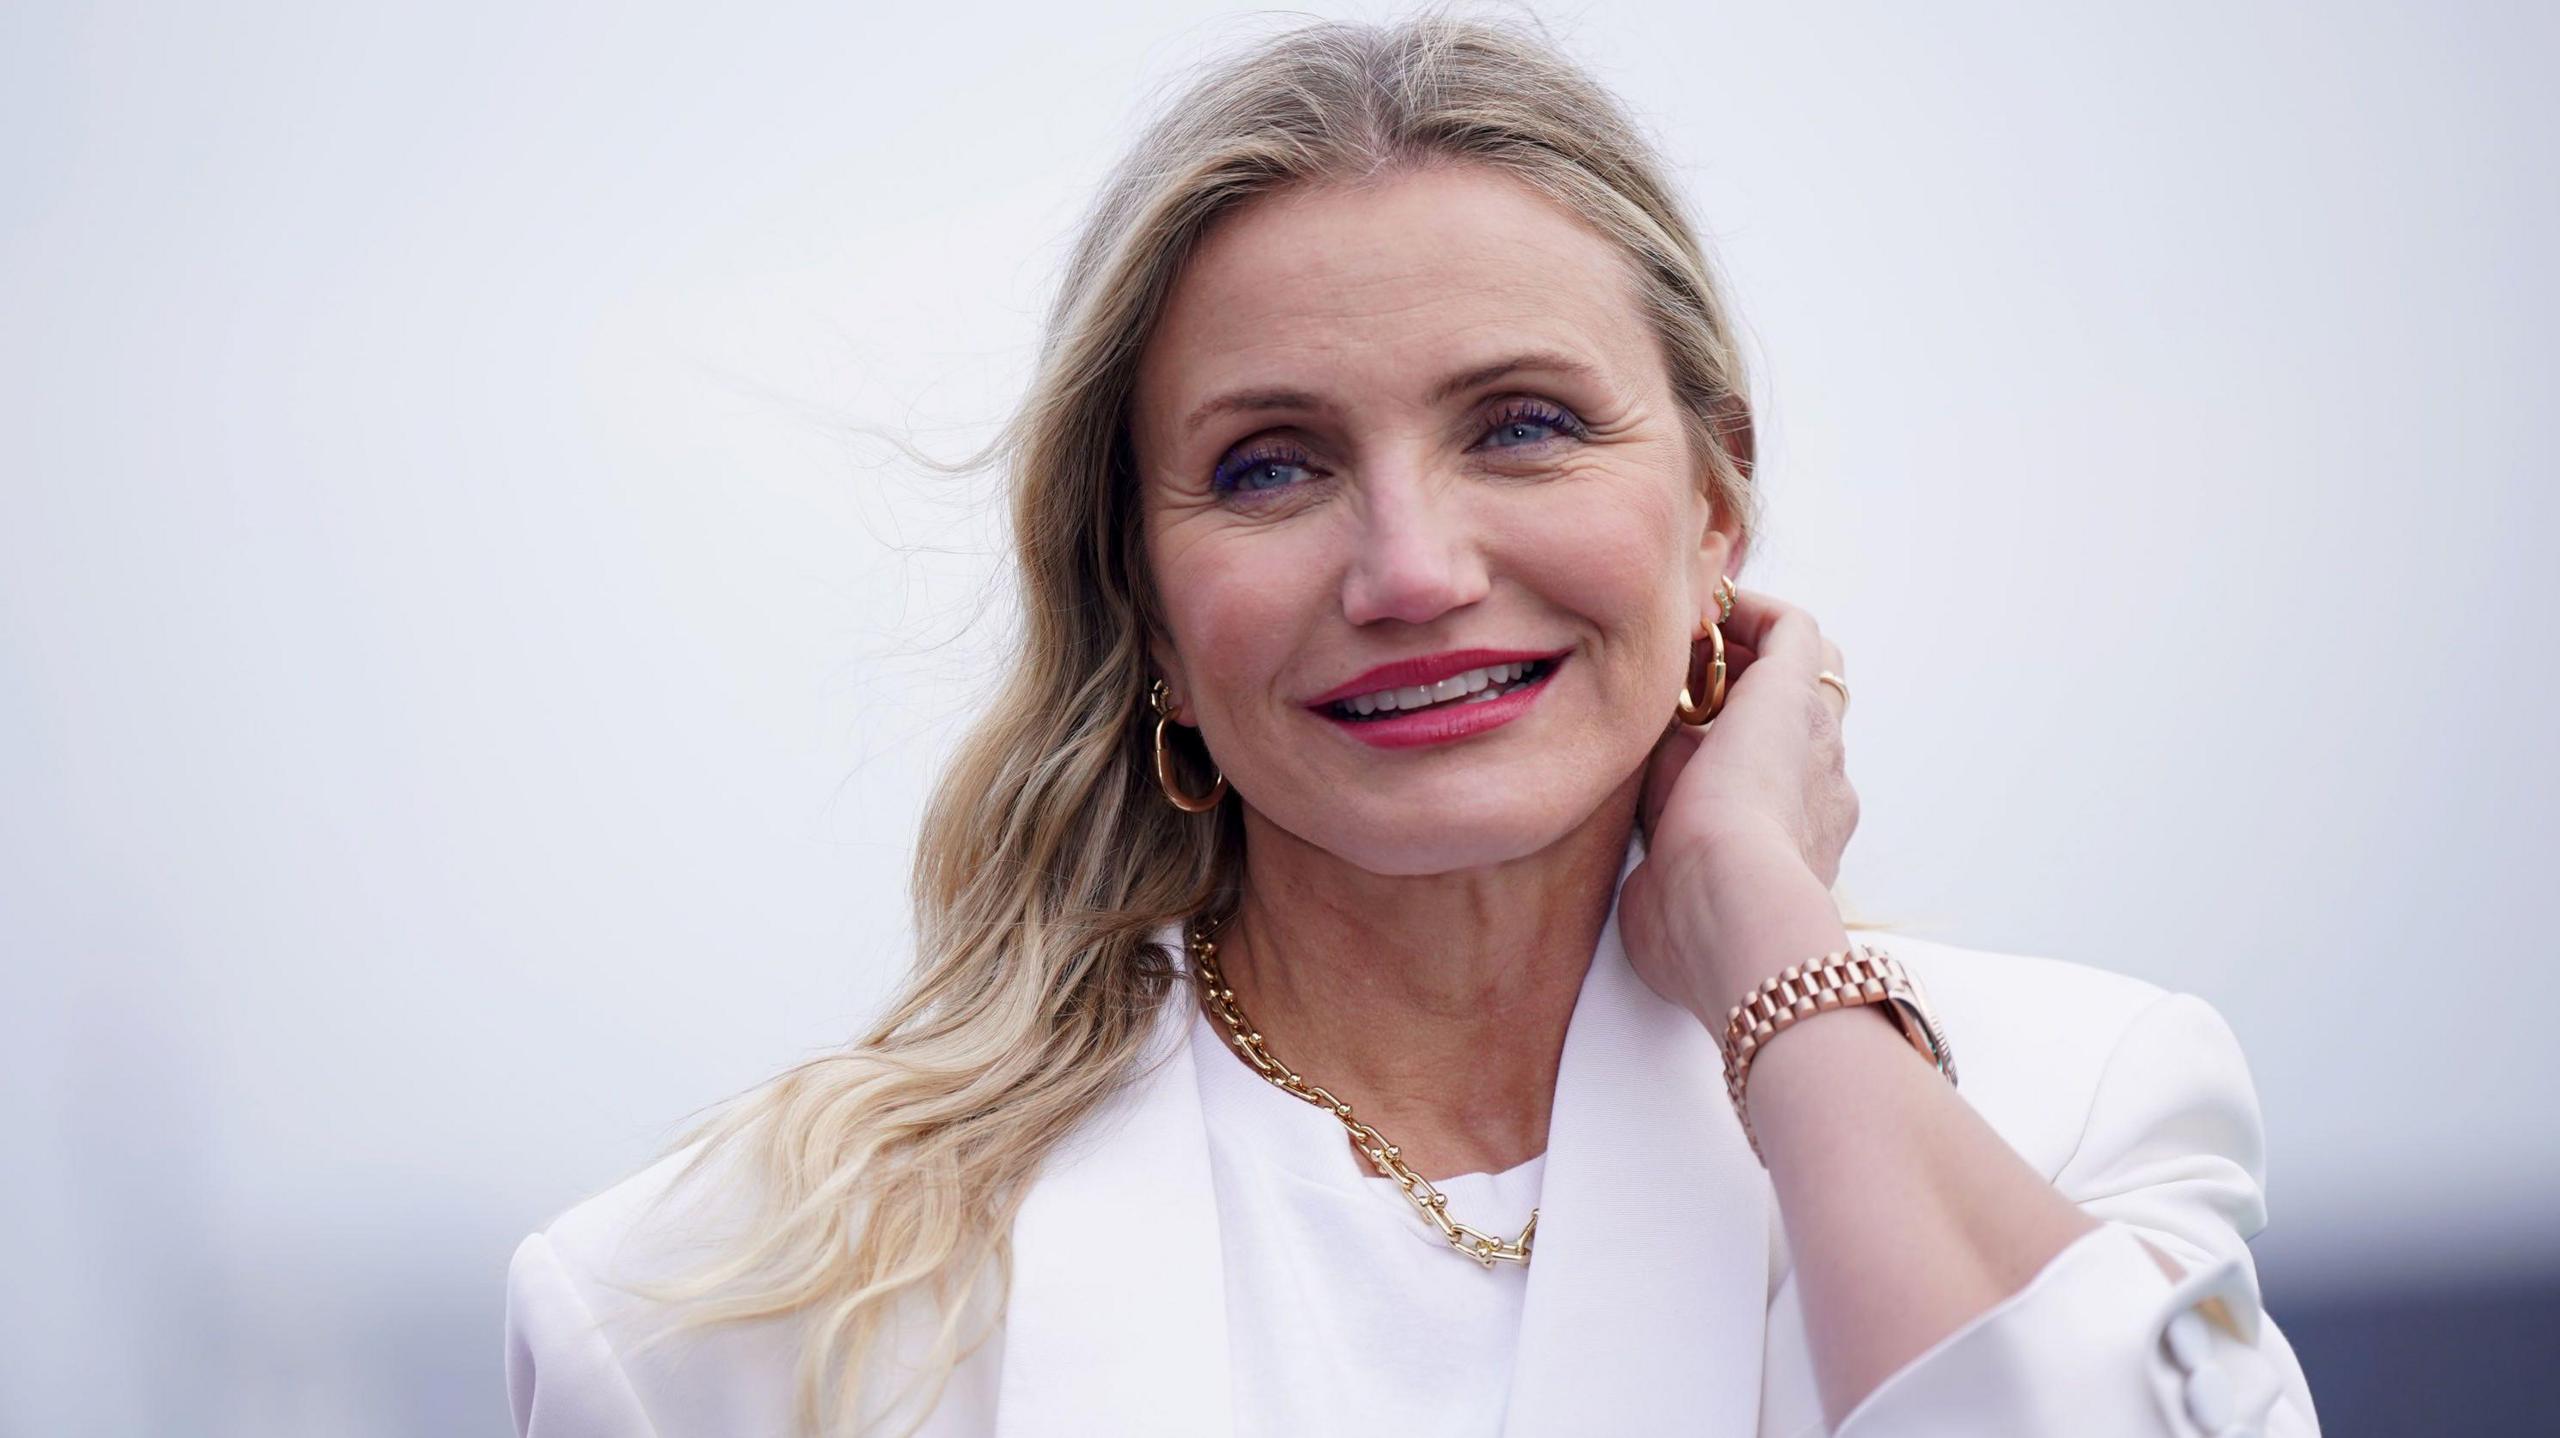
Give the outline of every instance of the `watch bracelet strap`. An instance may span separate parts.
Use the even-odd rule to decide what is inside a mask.
[[[1919,998],[1919,985],[1890,953],[1870,945],[1853,945],[1792,966],[1769,978],[1730,1010],[1721,1046],[1729,1097],[1754,1156],[1767,1165],[1749,1119],[1745,1098],[1749,1069],[1760,1048],[1778,1033],[1815,1014],[1870,1004],[1898,1004],[1903,993]],[[1924,1040],[1913,1037],[1913,1044],[1952,1084],[1956,1078],[1942,1033],[1935,1053]],[[1922,999],[1919,1008],[1933,1031],[1937,1026]],[[1899,1016],[1888,1014],[1907,1035],[1911,1034]]]

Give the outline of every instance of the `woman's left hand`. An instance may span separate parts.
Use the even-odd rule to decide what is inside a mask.
[[[1794,954],[1776,967],[1825,951],[1795,953],[1788,945],[1825,944],[1842,929],[1829,890],[1858,817],[1858,801],[1846,775],[1841,719],[1846,703],[1837,689],[1815,677],[1824,669],[1846,676],[1841,653],[1804,609],[1751,589],[1737,589],[1732,618],[1723,623],[1729,680],[1724,708],[1704,731],[1674,721],[1648,763],[1641,805],[1647,857],[1629,877],[1620,901],[1621,931],[1631,963],[1654,989],[1720,1028],[1725,1011],[1765,977],[1772,952]]]

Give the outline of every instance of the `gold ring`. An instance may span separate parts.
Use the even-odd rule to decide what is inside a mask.
[[[1842,710],[1844,717],[1848,707],[1850,698],[1849,689],[1844,679],[1840,676],[1826,669],[1817,674],[1817,682],[1828,684],[1838,690],[1842,699]]]

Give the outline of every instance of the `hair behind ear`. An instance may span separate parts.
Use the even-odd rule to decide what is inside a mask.
[[[1741,477],[1747,481],[1753,478],[1756,460],[1756,430],[1748,399],[1740,394],[1727,393],[1713,402],[1711,423],[1716,437],[1732,457]]]

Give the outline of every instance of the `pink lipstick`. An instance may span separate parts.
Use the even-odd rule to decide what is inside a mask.
[[[1473,649],[1452,651],[1377,666],[1306,702],[1308,708],[1354,738],[1379,748],[1411,748],[1451,742],[1496,728],[1519,716],[1534,703],[1569,651]]]

